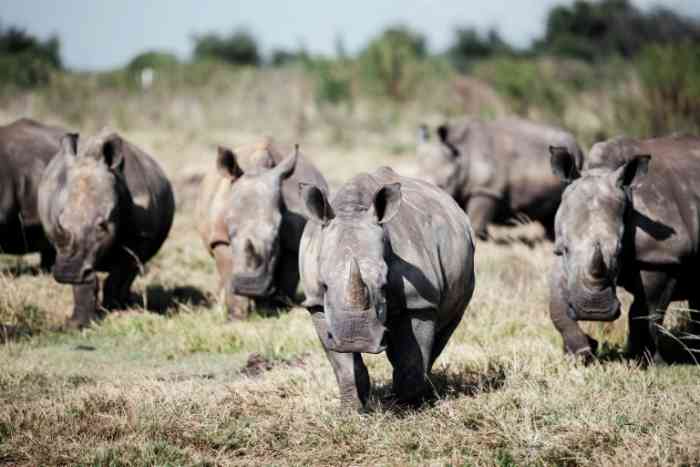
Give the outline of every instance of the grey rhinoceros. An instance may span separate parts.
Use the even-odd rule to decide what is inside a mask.
[[[40,183],[38,197],[38,209],[44,229],[57,251],[56,263],[53,268],[54,278],[60,283],[73,284],[74,310],[68,325],[82,327],[99,316],[97,271],[109,273],[103,288],[103,305],[108,309],[122,305],[128,298],[131,284],[144,264],[157,253],[169,233],[174,215],[174,196],[167,177],[154,159],[116,133],[105,130],[98,135],[81,143],[78,151],[78,134],[68,134],[62,138],[60,151],[47,168]]]
[[[49,272],[55,260],[55,251],[44,233],[37,209],[37,196],[39,183],[46,167],[59,150],[61,137],[66,133],[65,129],[45,125],[30,119],[21,119],[0,128],[0,210],[0,253],[20,255],[39,251],[41,255],[41,268]]]
[[[294,297],[299,281],[298,260],[299,244],[306,220],[301,214],[302,206],[297,186],[300,182],[316,184],[327,190],[326,181],[318,170],[296,149],[284,151],[269,138],[258,143],[233,150],[221,146],[218,150],[217,163],[204,178],[197,204],[198,230],[206,248],[215,259],[220,281],[220,288],[224,289],[229,318],[245,318],[251,305],[257,301],[281,298],[285,301]]]
[[[422,177],[448,192],[466,211],[478,237],[484,239],[488,237],[488,223],[507,224],[520,217],[541,222],[548,238],[553,239],[554,215],[559,204],[563,188],[560,182],[550,171],[548,146],[562,146],[567,148],[580,166],[582,158],[581,150],[572,134],[559,128],[515,118],[487,121],[475,118],[465,118],[438,126],[435,132],[438,138],[433,138],[425,125],[421,129],[417,153]]]
[[[302,237],[299,262],[302,283],[306,296],[305,306],[311,314],[313,323],[335,373],[343,404],[360,408],[366,403],[370,387],[369,376],[360,353],[379,353],[385,350],[394,369],[393,389],[401,401],[412,401],[424,394],[431,368],[462,318],[475,287],[473,238],[468,218],[450,196],[432,184],[398,175],[389,168],[380,168],[375,173],[358,175],[342,186],[329,204],[324,188],[311,185],[300,186],[309,221]]]
[[[696,284],[696,271],[699,266],[700,232],[700,138],[684,136],[642,140],[619,138],[595,144],[584,162],[582,171],[577,170],[574,158],[564,147],[551,148],[552,168],[568,184],[556,217],[555,259],[551,275],[550,313],[553,323],[563,337],[566,351],[584,356],[588,361],[594,356],[597,343],[582,332],[576,321],[612,321],[620,316],[620,303],[615,291],[619,285],[635,296],[629,312],[629,328],[627,351],[629,357],[659,360],[659,339],[664,313],[671,300],[688,300],[691,309],[700,310],[700,290]],[[694,312],[689,331],[700,335],[700,316]]]

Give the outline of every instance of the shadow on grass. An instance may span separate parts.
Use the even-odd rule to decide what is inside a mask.
[[[659,351],[665,362],[671,365],[700,364],[700,337],[677,330],[672,330],[662,335],[659,341]],[[650,362],[651,358],[641,359],[632,358],[626,354],[624,345],[614,344],[603,342],[600,346],[596,355],[598,363],[617,362],[636,362],[642,367],[646,367]]]
[[[373,390],[373,395],[367,410],[369,412],[389,411],[399,415],[407,412],[429,408],[441,400],[462,397],[474,397],[480,394],[493,392],[502,388],[506,381],[505,367],[498,363],[492,363],[484,370],[477,371],[467,368],[457,370],[446,367],[433,371],[430,377],[431,390],[421,398],[411,402],[402,402],[398,400],[393,392],[391,383],[377,386]]]
[[[17,278],[21,276],[37,276],[43,274],[50,274],[50,271],[43,271],[38,264],[30,264],[23,261],[17,261],[12,264],[3,264],[0,268],[0,275],[5,275],[13,278]]]
[[[12,325],[8,325],[0,324],[0,344],[6,343],[11,341],[15,341],[21,338],[26,337],[30,337],[32,334],[31,329],[26,326]]]
[[[134,297],[134,303],[148,311],[159,314],[176,313],[179,309],[179,305],[184,304],[192,306],[201,306],[208,307],[212,305],[214,299],[198,288],[189,285],[166,288],[160,285],[150,285],[146,287],[145,294],[140,294]]]

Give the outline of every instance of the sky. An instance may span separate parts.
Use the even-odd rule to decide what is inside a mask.
[[[0,0],[0,24],[19,26],[43,39],[55,34],[60,38],[62,57],[67,67],[83,70],[104,70],[124,65],[137,54],[145,50],[163,50],[173,52],[183,60],[191,56],[193,35],[209,32],[227,33],[242,26],[254,34],[265,54],[276,48],[297,49],[301,44],[312,53],[332,54],[340,37],[347,51],[353,53],[359,50],[374,36],[388,25],[405,24],[425,34],[430,50],[442,51],[451,43],[455,27],[496,28],[508,42],[524,48],[543,33],[546,14],[553,5],[572,4],[573,0],[354,0],[349,1],[315,0],[250,0],[246,1],[226,0]],[[700,19],[700,0],[631,0],[643,10],[659,4]]]

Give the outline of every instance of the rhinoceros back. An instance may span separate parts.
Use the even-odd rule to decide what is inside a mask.
[[[399,182],[401,186],[401,205],[398,212],[384,227],[390,246],[388,262],[389,268],[389,280],[392,293],[390,299],[399,302],[394,304],[410,309],[435,308],[442,311],[452,310],[456,304],[468,301],[473,291],[474,285],[473,259],[474,253],[473,232],[467,216],[459,206],[448,194],[431,184],[418,180],[400,176],[388,167],[382,167],[370,176],[378,186]]]

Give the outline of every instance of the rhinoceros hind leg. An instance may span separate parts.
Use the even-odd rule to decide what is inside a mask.
[[[634,299],[629,312],[629,332],[626,353],[629,358],[637,359],[646,364],[659,360],[657,353],[659,349],[659,341],[663,333],[662,325],[665,312],[671,300],[676,282],[675,278],[662,271],[640,271],[638,286],[634,293]]]
[[[393,324],[388,341],[387,354],[393,367],[393,389],[399,400],[408,403],[417,401],[427,394],[428,387],[428,376],[430,369],[435,339],[435,310],[421,310],[419,311],[412,311],[400,318],[398,322]]]
[[[469,218],[475,234],[480,240],[488,240],[488,224],[492,223],[496,215],[498,208],[498,201],[495,197],[481,195],[473,197],[468,201],[467,212]]]
[[[125,307],[129,302],[131,286],[139,271],[139,267],[133,259],[129,258],[114,265],[105,282],[103,293],[103,305],[108,310],[119,309]]]
[[[81,328],[87,326],[91,321],[95,320],[99,317],[98,310],[98,297],[99,285],[96,277],[91,281],[84,284],[73,285],[74,308],[72,316],[68,319],[67,326],[70,328]]]
[[[56,257],[56,253],[55,249],[51,248],[44,249],[40,253],[40,269],[46,273],[50,273],[55,263]]]

